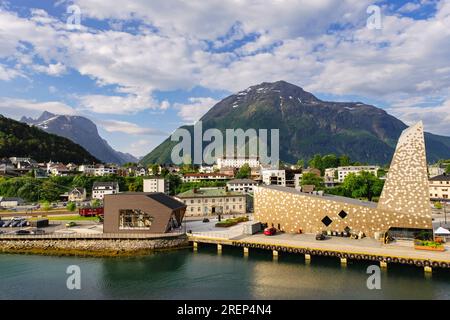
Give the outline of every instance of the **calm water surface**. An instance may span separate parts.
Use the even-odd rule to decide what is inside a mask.
[[[366,269],[371,263],[352,262],[346,267],[341,267],[337,259],[321,257],[313,257],[311,264],[306,264],[301,255],[281,255],[276,262],[268,251],[251,251],[249,257],[244,258],[240,249],[225,247],[222,254],[218,255],[213,247],[201,247],[196,254],[189,249],[153,254],[145,257],[127,258],[95,258],[55,257],[24,255],[0,255],[0,299],[194,299],[389,299],[450,299],[450,271],[436,270],[432,276],[425,276],[422,268],[390,265],[387,271],[382,272],[381,282],[382,290],[368,290],[366,284],[367,278]],[[78,265],[81,269],[81,290],[68,290],[66,286],[67,275],[66,268],[70,265]]]

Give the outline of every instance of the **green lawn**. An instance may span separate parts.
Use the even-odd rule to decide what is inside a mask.
[[[54,221],[98,221],[98,217],[94,216],[95,217],[85,217],[77,215],[69,215],[65,216],[54,216],[40,217],[38,218],[36,217],[29,220],[37,220],[45,218],[51,221],[53,220]]]

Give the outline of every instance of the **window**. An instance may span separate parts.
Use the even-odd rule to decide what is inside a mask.
[[[321,220],[324,225],[328,227],[332,222],[332,220],[327,216],[326,216]]]
[[[119,212],[119,229],[122,230],[135,230],[133,229],[149,230],[153,222],[154,218],[150,215],[142,210],[136,209],[120,209]]]
[[[347,216],[347,213],[343,210],[342,209],[338,215],[343,219]]]

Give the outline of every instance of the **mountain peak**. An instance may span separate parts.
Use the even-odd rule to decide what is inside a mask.
[[[39,118],[36,119],[37,122],[40,122],[45,121],[51,118],[56,116],[56,115],[50,112],[46,111],[44,111]]]

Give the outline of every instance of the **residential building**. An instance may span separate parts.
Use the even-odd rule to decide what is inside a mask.
[[[450,162],[449,164],[437,164],[428,166],[428,171],[430,179],[431,178],[444,174],[446,171],[446,169],[447,165],[450,165]]]
[[[85,175],[95,176],[95,165],[93,165],[83,164],[78,167],[78,171]]]
[[[16,207],[24,203],[24,201],[22,198],[18,197],[0,197],[0,207],[5,208],[11,208]]]
[[[439,200],[450,201],[450,174],[443,173],[443,174],[434,177],[430,179],[429,180],[429,187],[430,199],[433,200]]]
[[[77,187],[73,189],[68,193],[68,201],[75,202],[81,202],[85,201],[87,197],[86,194],[86,190],[85,188]]]
[[[220,169],[220,173],[223,174],[233,177],[235,176],[238,170],[237,168],[231,167],[223,167]]]
[[[103,233],[166,233],[181,227],[186,208],[185,204],[163,193],[153,193],[128,192],[117,194],[109,194],[104,196],[104,214]]]
[[[119,193],[119,186],[118,182],[114,181],[115,182],[99,182],[95,181],[93,185],[92,194],[92,198],[94,199],[98,199],[102,200],[106,194],[115,194]]]
[[[229,191],[224,188],[202,188],[198,189],[193,189],[179,194],[175,197],[187,205],[186,216],[203,216],[223,214],[242,214],[246,213],[246,195],[240,192],[235,192]]]
[[[346,166],[344,167],[339,167],[337,168],[338,174],[338,182],[341,183],[343,182],[346,176],[352,173],[355,174],[359,174],[363,171],[369,172],[377,176],[378,172],[380,168],[379,166]]]
[[[182,176],[182,181],[185,182],[190,182],[211,181],[216,181],[220,180],[225,181],[233,178],[233,176],[221,173],[187,173]]]
[[[159,177],[152,177],[144,179],[143,180],[143,191],[146,192],[159,192],[167,194],[169,194],[169,181],[163,178]]]
[[[114,175],[117,173],[117,169],[119,169],[114,165],[106,165],[100,164],[94,166],[94,175],[97,176]]]
[[[259,157],[226,157],[224,158],[217,158],[217,166],[220,170],[224,167],[239,168],[243,166],[244,164],[248,164],[251,168],[256,167],[260,167],[260,162],[258,158]]]
[[[251,179],[234,179],[227,182],[227,187],[229,191],[236,192],[249,193],[253,193],[254,189],[254,187],[258,185],[258,182]]]
[[[262,172],[262,180],[264,184],[269,185],[273,185],[286,186],[286,181],[285,170],[271,169],[263,169]]]
[[[199,168],[199,172],[202,173],[214,173],[215,171],[214,166],[207,166],[201,165]]]
[[[47,172],[54,176],[66,176],[70,174],[68,173],[74,173],[68,169],[64,164],[60,163],[52,163],[47,165]]]
[[[332,179],[334,179],[336,175],[337,168],[326,168],[324,172],[324,177],[334,178]]]
[[[289,168],[287,168],[283,171],[285,171],[285,176],[286,186],[289,187],[295,188],[298,183],[299,182],[295,179],[298,179],[299,175],[301,175],[302,171],[303,170],[299,169],[293,168],[295,169]]]
[[[394,237],[398,236],[411,237],[423,230],[432,230],[432,223],[423,126],[421,122],[403,131],[400,137],[390,166],[390,170],[378,203],[364,201],[338,196],[315,194],[306,194],[293,189],[276,185],[256,187],[254,192],[255,204],[255,210],[254,219],[289,233],[319,233],[323,231],[362,233],[369,237],[378,238],[386,233]]]
[[[321,171],[319,169],[315,168],[307,168],[302,170],[302,174],[306,173],[310,173],[315,175],[319,177],[321,176]]]

